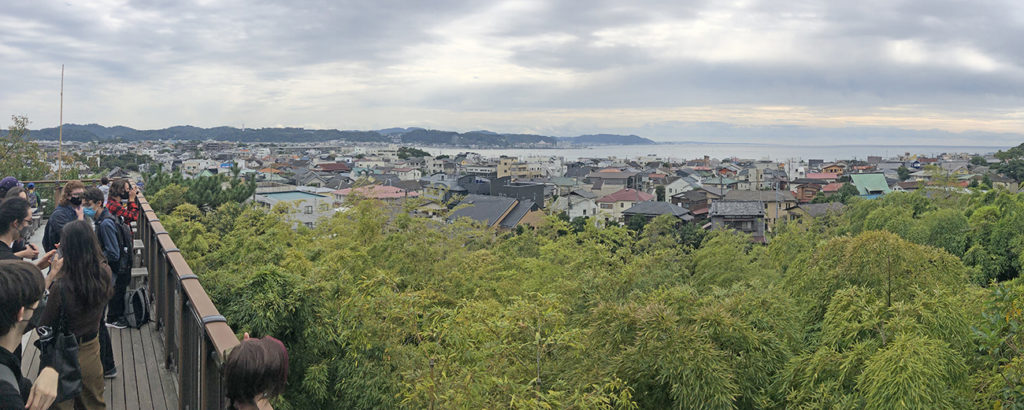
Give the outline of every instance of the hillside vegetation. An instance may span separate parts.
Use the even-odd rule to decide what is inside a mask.
[[[280,207],[269,212],[228,202],[207,213],[186,202],[161,219],[223,314],[236,331],[278,336],[290,349],[292,371],[286,394],[273,403],[277,409],[339,408],[977,408],[1024,406],[1021,320],[1024,315],[1024,288],[1016,278],[1024,261],[1024,196],[996,191],[967,195],[895,193],[875,201],[853,200],[846,213],[784,225],[768,246],[751,245],[743,235],[710,233],[695,248],[691,229],[683,236],[667,219],[657,219],[638,232],[623,228],[599,229],[550,217],[539,227],[518,232],[496,232],[464,222],[446,225],[401,214],[394,216],[373,202],[361,202],[312,229],[291,227]]]

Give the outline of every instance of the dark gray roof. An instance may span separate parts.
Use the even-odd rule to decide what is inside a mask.
[[[625,215],[631,215],[636,214],[649,216],[672,215],[681,219],[691,213],[688,209],[667,202],[655,201],[646,201],[644,202],[640,202],[627,209],[622,212]]]
[[[839,202],[829,202],[831,203],[803,204],[798,206],[812,217],[819,217],[829,213],[827,212],[841,213],[845,207],[845,205]]]
[[[797,201],[789,190],[769,191],[764,191],[758,190],[754,191],[750,190],[730,190],[723,198],[724,200],[735,201],[767,201],[767,202],[780,200],[783,201]]]
[[[481,222],[489,226],[493,225],[511,208],[517,203],[515,198],[470,194],[463,198],[456,207],[458,209],[448,216],[448,220],[453,221],[465,217]]]
[[[525,215],[532,210],[536,209],[536,205],[532,200],[524,199],[518,202],[505,218],[500,221],[499,227],[511,229],[518,225],[518,224]]]
[[[712,202],[709,213],[712,217],[717,216],[764,216],[764,206],[762,202],[754,201],[735,201],[720,200]]]

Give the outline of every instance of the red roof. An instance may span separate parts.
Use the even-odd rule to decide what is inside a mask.
[[[324,163],[318,165],[319,169],[323,171],[351,171],[350,167],[344,163]]]
[[[598,199],[596,202],[614,202],[625,201],[640,202],[649,201],[655,199],[655,196],[638,190],[626,188]]]
[[[838,192],[838,190],[845,184],[843,183],[831,183],[823,186],[822,189],[823,192]]]
[[[806,176],[807,179],[838,179],[838,174],[832,173],[808,173]]]

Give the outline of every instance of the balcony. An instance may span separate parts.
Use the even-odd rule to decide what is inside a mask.
[[[214,305],[145,198],[140,195],[139,200],[141,214],[135,230],[135,243],[137,266],[133,271],[132,288],[138,284],[146,284],[151,301],[151,322],[140,329],[109,329],[119,376],[106,380],[105,400],[109,409],[216,409],[225,407],[221,370],[227,352],[239,344],[237,337]],[[32,345],[36,334],[32,331],[25,339],[22,365],[23,373],[33,380],[38,373],[39,353]],[[31,243],[41,243],[44,220],[32,238]],[[41,191],[44,186],[55,187],[57,181],[39,181],[35,183]],[[262,409],[272,408],[263,402]]]

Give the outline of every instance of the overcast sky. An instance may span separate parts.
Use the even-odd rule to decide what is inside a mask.
[[[87,1],[5,0],[0,15],[0,115],[28,114],[34,129],[58,125],[60,65],[65,64],[64,121],[152,129],[175,125],[368,129],[415,126],[461,131],[480,129],[564,136],[601,132],[632,133],[658,140],[752,141],[798,135],[813,143],[922,143],[960,145],[1018,145],[1024,137],[1024,2],[1013,0],[704,1],[700,0],[634,1],[392,1],[93,0]]]

